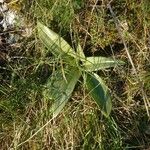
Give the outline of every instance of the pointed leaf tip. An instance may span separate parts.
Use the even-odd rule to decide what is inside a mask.
[[[83,63],[83,67],[84,67],[86,71],[91,71],[89,72],[96,71],[102,69],[104,69],[112,67],[116,67],[118,65],[124,65],[124,62],[119,60],[117,60],[110,58],[103,57],[99,56],[100,57],[87,57]]]
[[[58,57],[58,56],[63,54],[68,55],[74,57],[76,57],[76,54],[69,44],[59,35],[41,23],[39,22],[37,22],[37,26],[38,32],[39,37],[43,43],[54,56]]]
[[[89,93],[91,96],[93,98],[100,108],[102,113],[107,117],[108,117],[111,111],[112,105],[108,89],[104,82],[103,81],[97,74],[93,73],[94,74],[87,74],[87,81],[86,81],[88,92],[89,90]]]

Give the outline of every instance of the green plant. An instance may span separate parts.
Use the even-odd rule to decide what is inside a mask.
[[[38,30],[38,33],[39,37],[48,50],[46,52],[45,50],[45,55],[50,51],[54,56],[56,59],[60,58],[61,62],[63,62],[61,66],[57,68],[49,79],[46,84],[46,89],[43,90],[44,95],[53,100],[54,100],[51,111],[53,113],[53,117],[56,117],[60,112],[63,108],[71,96],[76,84],[78,81],[81,75],[83,75],[83,79],[85,80],[86,86],[89,92],[89,95],[93,98],[100,108],[102,113],[107,117],[108,117],[111,111],[112,103],[111,105],[111,100],[108,88],[103,81],[94,71],[111,67],[115,67],[118,64],[124,64],[124,62],[123,61],[115,60],[111,58],[99,57],[85,57],[85,56],[82,49],[80,45],[77,46],[77,52],[75,52],[73,48],[61,37],[57,34],[42,24],[42,23],[38,22],[37,26]]]

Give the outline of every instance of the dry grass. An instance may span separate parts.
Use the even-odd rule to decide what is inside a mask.
[[[49,54],[45,60],[42,54],[43,46],[38,40],[36,33],[30,38],[23,41],[21,48],[13,51],[13,55],[18,54],[28,59],[15,59],[4,67],[10,71],[0,69],[0,78],[1,82],[0,89],[0,149],[4,149],[42,150],[72,150],[85,149],[102,150],[109,149],[113,150],[130,149],[137,149],[141,150],[150,148],[150,122],[149,118],[150,102],[150,68],[150,27],[149,14],[150,12],[148,0],[143,0],[139,2],[135,0],[131,1],[126,0],[112,1],[110,4],[115,16],[119,21],[117,24],[120,30],[119,33],[115,25],[115,21],[107,6],[108,2],[95,0],[81,1],[77,0],[71,1],[36,0],[31,2],[24,0],[22,11],[27,13],[26,17],[28,21],[35,25],[37,20],[42,21],[52,29],[61,35],[71,44],[77,44],[74,42],[77,38],[84,49],[85,56],[97,55],[108,56],[123,59],[127,64],[121,68],[110,69],[99,73],[106,81],[111,91],[113,106],[113,110],[109,119],[104,118],[95,103],[89,98],[83,84],[79,82],[72,97],[61,114],[55,119],[51,120],[52,118],[49,110],[51,103],[41,92],[44,83],[43,78],[50,77],[51,66],[58,64],[51,60]]]

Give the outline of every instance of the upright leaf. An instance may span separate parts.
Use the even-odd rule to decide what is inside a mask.
[[[85,60],[85,56],[82,48],[80,44],[78,44],[77,49],[77,54],[80,59],[81,60]]]
[[[83,68],[84,66],[86,71],[92,71],[90,72],[99,70],[101,69],[104,69],[117,66],[118,65],[123,65],[124,63],[124,62],[119,60],[115,60],[111,58],[101,57],[88,57],[84,60],[86,61],[83,61]]]
[[[76,56],[76,54],[69,44],[66,41],[53,31],[51,30],[47,27],[42,24],[43,23],[38,22],[37,24],[38,32],[39,37],[44,44],[48,49],[49,50],[50,50],[52,54],[56,56],[64,54],[67,55],[67,54],[74,57]]]
[[[59,70],[54,73],[52,78],[48,81],[47,86],[47,90],[45,90],[45,94],[50,98],[54,100],[54,102],[52,106],[51,110],[53,114],[53,117],[56,117],[61,111],[71,96],[71,95],[78,80],[81,75],[81,73],[78,69],[78,68],[70,66],[68,66],[64,68],[64,75],[63,72],[60,70]]]
[[[93,98],[100,108],[103,114],[107,117],[108,117],[111,111],[112,105],[108,89],[107,87],[101,78],[96,74],[87,74],[87,78],[86,82],[87,88],[89,92],[89,93],[91,96]]]

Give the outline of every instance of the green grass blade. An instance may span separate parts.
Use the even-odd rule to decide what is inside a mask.
[[[58,56],[63,54],[67,54],[71,56],[76,57],[76,54],[69,44],[61,37],[53,31],[49,29],[49,28],[42,24],[43,23],[38,22],[37,25],[38,33],[39,37],[44,44],[48,49],[49,50],[50,50],[53,55]]]
[[[81,72],[75,67],[70,66],[65,68],[64,69],[64,76],[61,70],[55,71],[55,72],[52,77],[47,84],[48,91],[45,91],[47,96],[52,99],[54,100],[54,102],[52,106],[51,110],[53,114],[53,117],[56,117],[61,111],[62,110],[69,99],[70,98],[76,84],[81,75]]]
[[[87,78],[86,82],[87,88],[90,93],[89,93],[91,96],[93,98],[100,108],[103,114],[107,117],[108,117],[111,111],[112,105],[108,89],[107,87],[101,78],[96,74],[87,74]]]
[[[101,57],[87,57],[85,61],[83,62],[83,66],[84,66],[86,71],[95,71],[108,68],[117,66],[118,65],[123,65],[124,63],[124,62],[119,60],[115,60],[111,58]]]

